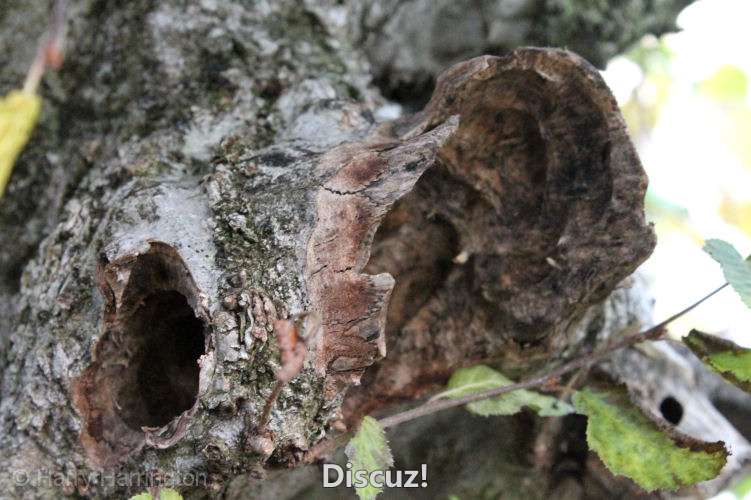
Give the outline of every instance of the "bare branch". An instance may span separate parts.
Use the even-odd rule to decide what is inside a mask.
[[[29,93],[35,93],[43,75],[48,66],[58,70],[63,63],[63,53],[65,36],[66,4],[66,0],[55,0],[49,24],[48,30],[42,38],[38,46],[36,55],[27,75],[23,88],[24,92]]]

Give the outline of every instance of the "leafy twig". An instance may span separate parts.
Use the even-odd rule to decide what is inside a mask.
[[[543,386],[575,370],[591,366],[609,357],[615,352],[626,347],[649,340],[656,340],[663,336],[667,325],[689,312],[729,285],[725,283],[690,306],[648,329],[638,333],[625,336],[615,341],[598,351],[574,359],[549,372],[536,376],[524,381],[487,390],[448,400],[435,400],[429,401],[415,408],[380,419],[379,422],[383,428],[392,427],[411,420],[447,409],[498,396],[522,389],[528,389]]]

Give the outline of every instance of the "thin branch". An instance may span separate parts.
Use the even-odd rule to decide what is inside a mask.
[[[575,370],[591,366],[609,357],[618,350],[649,340],[657,340],[663,335],[668,324],[686,314],[728,286],[726,283],[683,310],[673,315],[656,325],[644,331],[622,337],[596,352],[587,354],[572,360],[549,372],[524,381],[447,400],[433,400],[417,407],[379,420],[380,425],[385,428],[392,427],[405,422],[443,410],[498,396],[522,389],[528,389],[543,386]]]
[[[258,428],[264,430],[268,423],[273,406],[282,390],[285,384],[285,382],[278,380],[275,385],[270,396],[266,401],[260,418],[258,424]]]
[[[57,69],[62,65],[65,34],[66,8],[66,4],[65,0],[55,0],[47,31],[43,36],[38,46],[35,58],[27,74],[23,89],[24,92],[32,94],[36,92],[36,90],[47,67],[52,67]]]
[[[272,409],[284,386],[297,376],[301,372],[308,350],[313,350],[320,336],[320,318],[314,313],[305,312],[294,316],[290,319],[278,319],[274,321],[273,325],[280,351],[281,366],[276,375],[277,381],[263,409],[258,425],[258,429],[265,430],[270,418]]]

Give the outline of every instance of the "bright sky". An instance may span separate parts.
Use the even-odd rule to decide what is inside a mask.
[[[750,141],[742,133],[751,131],[751,92],[747,91],[747,77],[751,76],[751,0],[701,0],[686,9],[678,19],[681,32],[665,36],[663,41],[669,55],[666,59],[667,71],[644,74],[640,66],[627,57],[617,57],[609,65],[603,74],[623,107],[634,99],[657,114],[653,127],[645,132],[642,127],[634,138],[650,180],[650,199],[658,200],[663,208],[650,211],[648,215],[657,224],[658,244],[654,254],[642,268],[649,279],[655,298],[655,320],[659,321],[683,308],[724,282],[720,268],[701,249],[703,238],[721,238],[733,243],[743,255],[751,254],[751,234],[726,221],[728,210],[737,218],[742,217],[736,207],[751,203],[751,155],[742,153]],[[722,333],[740,344],[751,346],[751,314],[732,290],[726,290],[671,327],[671,335],[683,336],[693,327],[717,334]],[[702,85],[725,67],[732,67],[745,97],[737,101],[718,100],[702,90]],[[658,46],[657,39],[644,41],[645,46]],[[725,219],[719,212],[725,202]],[[666,215],[666,206],[672,210],[673,216]]]

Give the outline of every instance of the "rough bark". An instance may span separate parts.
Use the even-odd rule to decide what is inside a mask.
[[[236,497],[269,469],[299,465],[316,442],[362,413],[417,397],[441,383],[453,368],[478,360],[494,361],[510,375],[522,375],[598,343],[635,319],[629,300],[615,298],[616,316],[599,303],[650,253],[654,240],[641,211],[646,180],[613,100],[596,71],[580,58],[562,51],[524,50],[502,58],[481,56],[446,72],[424,112],[389,123],[374,123],[373,112],[383,101],[373,87],[365,54],[340,34],[355,29],[363,3],[337,7],[324,1],[239,3],[208,0],[184,6],[178,2],[73,2],[68,66],[46,80],[46,114],[0,205],[4,357],[0,409],[3,488],[12,496],[56,498],[63,493],[96,496],[139,492],[142,484],[88,483],[80,477],[93,471],[206,477],[206,483],[192,493]],[[311,345],[303,372],[281,391],[266,429],[258,429],[259,418],[273,389],[280,356],[274,325],[286,318],[312,330],[315,316],[322,322],[318,342]],[[44,8],[12,1],[0,13],[0,39],[10,42],[1,55],[26,62],[35,40],[32,19],[44,19]],[[23,67],[4,65],[2,90],[19,81]],[[14,482],[13,471],[44,474],[24,486]],[[507,456],[507,470],[519,472],[530,460]],[[516,419],[534,435],[540,423],[525,416]],[[472,450],[471,442],[458,446],[457,456]],[[362,389],[346,392],[363,377]],[[61,473],[62,483],[43,479]]]
[[[582,56],[598,67],[603,67],[609,59],[627,49],[647,33],[658,35],[675,30],[675,17],[691,0],[632,1],[526,0],[388,0],[379,2],[361,1],[353,2],[353,22],[348,25],[351,35],[365,50],[373,66],[373,71],[380,88],[388,95],[405,101],[410,105],[418,105],[429,97],[431,88],[436,76],[450,65],[482,53],[501,53],[523,45],[566,47]]]

